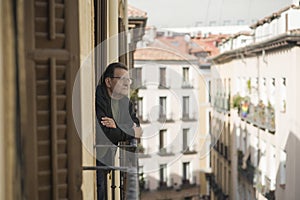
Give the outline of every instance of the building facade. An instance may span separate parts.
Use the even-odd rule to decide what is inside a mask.
[[[140,45],[135,54],[135,74],[140,77],[134,85],[138,90],[138,97],[137,108],[144,132],[140,143],[139,164],[141,195],[141,199],[199,199],[200,197],[208,195],[208,190],[205,175],[210,170],[209,163],[209,156],[204,153],[209,151],[209,140],[207,140],[208,131],[208,123],[200,124],[200,117],[202,121],[207,113],[205,106],[205,101],[208,101],[208,92],[206,89],[206,83],[209,73],[206,74],[199,69],[199,65],[198,58],[188,53],[187,44],[183,36],[176,37],[158,36],[153,39],[145,46]],[[200,97],[203,102],[199,102]]]
[[[299,31],[300,25],[296,18],[300,16],[299,7],[292,5],[270,15],[251,26],[253,34],[240,36],[229,39],[221,48],[221,54],[213,59],[214,63],[212,70],[212,103],[213,107],[211,125],[213,130],[212,139],[214,146],[211,157],[213,168],[211,180],[211,193],[212,199],[297,199],[299,195],[297,185],[300,181],[298,169],[297,153],[299,149],[299,120],[296,114],[299,110],[297,103],[299,96],[297,88],[299,81],[297,77],[299,73]],[[253,41],[248,43],[245,41]]]

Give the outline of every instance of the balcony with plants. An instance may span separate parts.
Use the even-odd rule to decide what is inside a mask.
[[[239,95],[235,95],[233,98],[232,104],[233,108],[237,108],[239,116],[241,117],[241,119],[263,130],[267,130],[271,133],[275,133],[276,129],[275,120],[275,110],[269,101],[268,105],[265,105],[261,99],[258,104],[254,105],[251,101],[250,97],[246,96],[247,97],[242,97]]]

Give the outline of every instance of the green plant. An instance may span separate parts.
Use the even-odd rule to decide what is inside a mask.
[[[273,107],[270,101],[268,101],[268,105],[267,108],[272,109]]]
[[[238,94],[237,94],[233,96],[232,103],[232,107],[235,108],[239,108],[243,99],[243,97],[242,97]]]
[[[283,112],[287,111],[286,110],[286,100],[283,100]]]
[[[250,94],[251,92],[251,79],[248,79],[247,83],[247,87]]]
[[[131,90],[130,93],[130,100],[135,101],[138,99],[138,89],[133,89],[135,90]]]
[[[139,144],[138,142],[137,147],[137,152],[140,153],[144,153],[145,149],[140,142]]]

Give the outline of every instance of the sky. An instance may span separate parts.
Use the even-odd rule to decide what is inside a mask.
[[[216,25],[216,26],[241,24],[246,25],[250,25],[254,23],[258,20],[292,4],[294,0],[128,0],[129,4],[137,8],[147,12],[148,18],[147,25],[155,26],[159,28],[187,27]]]

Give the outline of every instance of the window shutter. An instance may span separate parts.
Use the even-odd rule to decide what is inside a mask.
[[[25,170],[24,174],[25,186],[25,194],[28,199],[81,199],[81,144],[73,123],[72,108],[72,89],[75,76],[79,66],[79,41],[78,34],[79,30],[78,23],[76,16],[78,16],[77,1],[65,0],[29,0],[25,6],[25,43],[26,57],[27,103],[28,122],[23,134],[24,148],[24,160]]]

